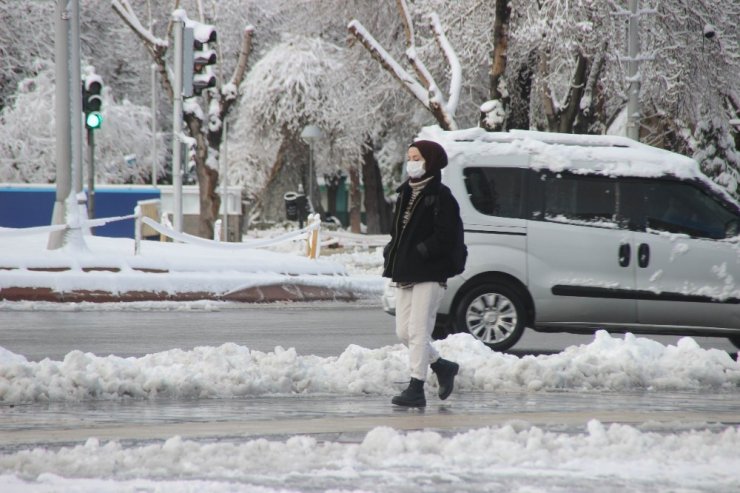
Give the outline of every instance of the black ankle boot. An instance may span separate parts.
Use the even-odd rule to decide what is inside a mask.
[[[454,385],[454,379],[459,369],[459,364],[440,358],[430,365],[438,380],[439,386],[439,398],[445,400],[452,393]]]
[[[392,404],[400,406],[413,407],[426,407],[426,401],[424,393],[424,381],[415,378],[411,378],[409,385],[401,394],[393,397],[392,400]]]

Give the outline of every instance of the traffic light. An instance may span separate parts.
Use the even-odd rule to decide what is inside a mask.
[[[211,70],[211,66],[217,63],[217,55],[214,49],[208,49],[207,44],[216,42],[217,38],[215,27],[210,25],[188,20],[184,29],[183,38],[183,97],[190,97],[201,94],[204,89],[216,87],[216,79]]]
[[[102,78],[96,74],[87,74],[82,82],[82,104],[85,117],[85,124],[86,128],[94,130],[100,128],[102,121],[101,106],[102,108],[102,96],[101,94],[103,86]]]

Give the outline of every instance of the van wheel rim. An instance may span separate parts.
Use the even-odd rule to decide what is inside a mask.
[[[503,341],[512,336],[517,325],[518,317],[515,306],[509,298],[498,293],[485,293],[475,298],[468,306],[465,319],[468,331],[484,343],[495,343]]]

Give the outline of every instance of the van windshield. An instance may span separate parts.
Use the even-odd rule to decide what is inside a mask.
[[[687,235],[700,238],[721,239],[737,236],[738,217],[735,213],[723,206],[721,202],[700,188],[689,183],[666,180],[662,181],[633,181],[622,184],[633,206],[632,215],[640,215],[636,222],[641,223],[646,231],[660,231]]]

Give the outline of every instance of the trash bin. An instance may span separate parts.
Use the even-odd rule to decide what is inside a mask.
[[[296,192],[288,192],[284,194],[284,199],[286,212],[286,216],[287,220],[296,221],[299,219],[299,215],[298,208],[299,206],[297,201],[298,195]]]

